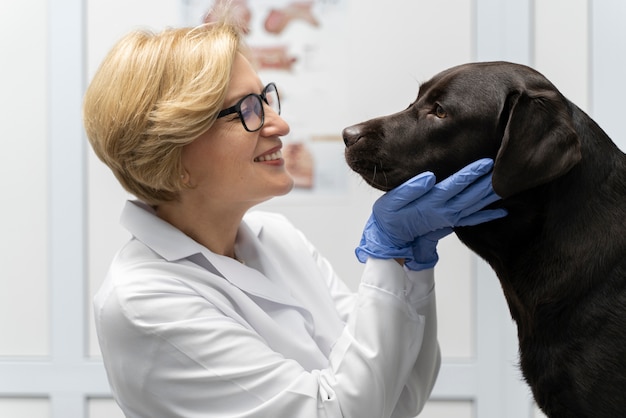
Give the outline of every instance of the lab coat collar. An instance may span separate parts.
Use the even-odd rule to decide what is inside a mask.
[[[201,253],[206,256],[205,252],[213,256],[222,257],[212,252],[172,225],[157,216],[155,210],[150,206],[139,200],[127,201],[121,216],[121,224],[137,239],[142,242],[166,260],[171,262],[183,259]],[[263,226],[260,224],[246,225],[245,220],[240,227],[240,235],[243,229],[247,230],[246,233],[258,237],[261,233]]]
[[[154,209],[141,201],[127,201],[122,213],[120,222],[135,238],[143,243],[167,261],[177,261],[188,257],[200,252],[200,245],[188,236],[183,233],[172,225],[158,217]]]
[[[306,317],[311,316],[278,282],[274,282],[254,268],[248,267],[231,258],[213,253],[172,225],[158,217],[153,208],[140,201],[128,201],[123,210],[121,218],[121,223],[134,237],[166,260],[172,262],[187,259],[209,271],[227,280],[232,284],[249,294],[279,303],[292,306],[304,311]],[[238,241],[241,248],[245,248],[245,252],[251,263],[259,263],[263,257],[263,250],[259,237],[263,228],[261,224],[252,222],[249,226],[244,220],[239,228]]]

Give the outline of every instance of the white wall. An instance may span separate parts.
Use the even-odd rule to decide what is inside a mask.
[[[0,169],[3,194],[0,221],[0,265],[3,271],[0,281],[0,417],[113,417],[122,415],[109,398],[91,322],[90,298],[102,279],[113,253],[128,236],[116,223],[126,195],[85,144],[79,116],[80,92],[113,42],[128,30],[142,25],[156,29],[178,24],[181,17],[180,3],[175,0],[42,0],[33,2],[3,1],[0,6],[0,50],[4,56],[0,68],[0,120],[3,131]],[[548,76],[568,97],[592,114],[621,147],[626,150],[626,133],[621,121],[621,97],[626,96],[625,3],[620,0],[489,0],[399,1],[350,0],[346,23],[347,65],[337,68],[337,76],[345,80],[350,106],[342,106],[344,126],[405,107],[416,95],[418,84],[444,68],[466,61],[504,59],[531,64]],[[444,363],[438,384],[424,417],[526,418],[534,413],[528,392],[515,369],[516,353],[515,335],[497,281],[489,269],[451,237],[441,241],[437,280],[441,335]],[[340,274],[355,287],[362,267],[353,258],[353,250],[377,193],[346,169],[348,188],[344,196],[315,199],[278,199],[263,207],[287,214],[333,262]]]
[[[0,8],[0,49],[3,63],[0,67],[0,90],[3,98],[0,102],[0,124],[3,128],[0,162],[0,175],[3,195],[0,222],[0,264],[3,270],[0,286],[0,318],[20,318],[20,321],[0,321],[0,356],[21,354],[30,355],[46,355],[49,349],[49,341],[45,324],[48,306],[47,264],[48,260],[47,233],[47,134],[46,33],[46,1],[34,1],[27,7],[19,2],[3,2]],[[29,301],[29,303],[14,304],[14,300]],[[15,21],[28,23],[20,27],[16,26]]]

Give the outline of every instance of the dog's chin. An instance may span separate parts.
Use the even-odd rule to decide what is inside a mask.
[[[364,176],[362,175],[363,179],[372,187],[382,191],[386,192],[394,188],[396,186],[392,186],[388,184],[382,184],[369,177]]]
[[[366,158],[362,155],[354,155],[349,148],[346,152],[346,161],[349,167],[356,173],[361,176],[366,183],[372,187],[385,192],[394,188],[406,181],[409,178],[399,178],[400,172],[397,170],[384,170],[375,162]]]
[[[404,180],[395,178],[394,176],[381,170],[372,171],[368,170],[362,170],[357,168],[351,167],[356,173],[360,175],[367,184],[376,189],[386,192],[398,186],[404,182]]]

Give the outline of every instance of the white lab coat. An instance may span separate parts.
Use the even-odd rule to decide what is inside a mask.
[[[134,237],[116,255],[106,279],[94,299],[96,327],[107,373],[115,399],[128,418],[289,417],[413,417],[420,411],[430,393],[441,362],[436,336],[435,301],[432,270],[411,273],[392,260],[367,260],[358,293],[351,293],[326,261],[295,227],[280,215],[252,211],[246,215],[238,233],[236,252],[245,264],[213,253],[158,217],[141,202],[127,202],[121,221]]]

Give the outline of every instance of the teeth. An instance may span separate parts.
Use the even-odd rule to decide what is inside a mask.
[[[259,162],[276,160],[282,158],[282,153],[279,149],[279,151],[266,155],[255,158],[255,160],[253,161]]]

